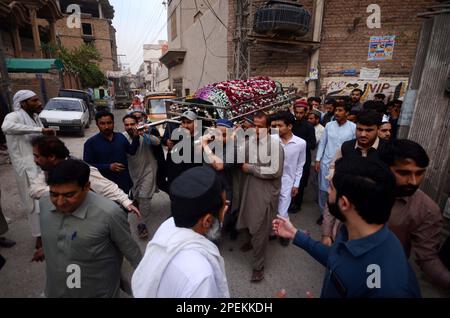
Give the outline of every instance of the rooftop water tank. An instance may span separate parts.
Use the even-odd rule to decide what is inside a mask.
[[[308,33],[310,25],[311,15],[302,5],[295,2],[287,1],[268,1],[265,5],[257,10],[254,17],[254,31],[261,34],[274,33],[281,34],[302,36]]]

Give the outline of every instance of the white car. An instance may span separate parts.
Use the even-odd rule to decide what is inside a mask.
[[[84,101],[80,99],[76,98],[57,97],[49,100],[44,109],[39,116],[43,124],[47,128],[52,128],[58,131],[69,132],[78,132],[80,136],[84,136],[85,128],[89,128],[89,111]]]

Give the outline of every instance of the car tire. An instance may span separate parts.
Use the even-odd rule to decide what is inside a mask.
[[[79,134],[80,137],[84,137],[85,135],[85,129],[83,125],[80,129]]]

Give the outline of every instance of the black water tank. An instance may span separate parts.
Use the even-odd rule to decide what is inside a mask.
[[[307,10],[303,8],[303,5],[288,1],[268,1],[264,7],[257,9],[254,19],[254,32],[265,34],[274,32],[273,33],[302,36],[308,33],[310,25],[311,15]]]

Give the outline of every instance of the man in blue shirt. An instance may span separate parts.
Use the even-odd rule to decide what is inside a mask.
[[[344,223],[335,243],[330,247],[324,245],[318,241],[314,240],[302,231],[298,230],[286,219],[279,216],[273,222],[273,229],[278,236],[294,239],[293,243],[306,251],[318,261],[327,268],[321,294],[322,298],[375,298],[398,297],[413,298],[422,297],[415,275],[408,262],[400,242],[386,225],[395,199],[395,178],[384,164],[371,158],[353,157],[339,159],[336,163],[336,169],[330,185],[328,202],[330,213]]]
[[[127,194],[132,186],[132,181],[128,169],[127,154],[134,155],[139,147],[139,134],[135,128],[131,145],[123,134],[114,132],[114,115],[106,111],[101,111],[96,113],[95,120],[100,132],[87,140],[84,145],[84,153],[83,160],[89,164],[97,168],[104,177],[114,182]]]

